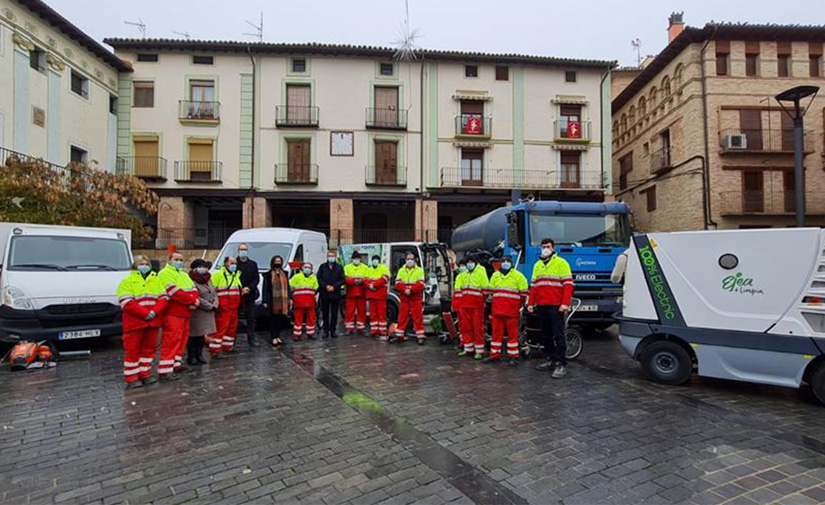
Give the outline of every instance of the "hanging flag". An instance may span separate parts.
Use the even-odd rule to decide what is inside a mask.
[[[470,116],[467,120],[465,127],[464,133],[472,135],[480,135],[482,132],[482,124],[480,116]]]
[[[581,134],[580,127],[580,123],[577,121],[568,121],[567,128],[567,138],[580,138]]]

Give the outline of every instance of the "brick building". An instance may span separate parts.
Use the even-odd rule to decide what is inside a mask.
[[[783,227],[794,224],[794,163],[792,123],[773,97],[784,90],[801,85],[825,86],[823,59],[824,27],[733,24],[707,24],[703,28],[683,27],[680,13],[670,18],[669,43],[613,100],[613,171],[615,199],[627,202],[633,210],[636,227],[643,231],[666,231],[723,228]],[[806,214],[810,225],[825,226],[825,164],[823,144],[825,93],[821,93],[811,104],[805,117],[804,149]]]

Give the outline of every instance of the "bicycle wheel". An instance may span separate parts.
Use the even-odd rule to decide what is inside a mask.
[[[581,353],[583,349],[583,339],[581,334],[578,330],[572,329],[567,329],[564,333],[567,345],[566,354],[566,358],[570,360],[577,358]]]

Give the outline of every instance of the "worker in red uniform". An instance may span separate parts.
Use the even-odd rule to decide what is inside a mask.
[[[526,277],[513,267],[512,259],[506,255],[500,262],[500,269],[493,274],[490,280],[489,289],[492,295],[492,335],[490,356],[485,359],[485,363],[496,363],[500,360],[505,329],[508,338],[507,347],[507,354],[510,366],[518,366],[519,348],[518,336],[519,332],[519,319],[522,307],[528,296],[528,283]]]
[[[389,269],[380,260],[380,256],[374,255],[371,259],[367,272],[365,281],[366,293],[366,299],[369,304],[370,324],[370,335],[384,341],[388,339],[387,330],[387,309],[388,287],[391,276]]]
[[[241,273],[237,269],[237,259],[231,256],[224,257],[223,267],[212,276],[213,283],[217,292],[219,304],[215,317],[216,321],[216,333],[208,337],[210,355],[212,359],[221,359],[225,353],[233,353],[239,318],[239,308],[242,301],[242,284],[240,278]]]
[[[199,305],[198,293],[193,282],[184,268],[184,259],[182,254],[175,252],[170,254],[168,262],[158,275],[159,279],[170,299],[163,319],[161,339],[161,353],[158,370],[161,381],[175,380],[180,377],[172,372],[184,371],[187,367],[181,363],[188,339],[190,327],[190,320],[193,312]]]
[[[294,340],[300,340],[305,326],[308,339],[313,339],[316,327],[316,296],[319,286],[317,278],[313,273],[313,268],[311,263],[307,262],[302,265],[301,272],[295,275],[291,278],[289,283],[292,293],[292,304],[294,321],[293,336]]]
[[[470,356],[477,360],[484,359],[485,335],[484,331],[485,319],[486,297],[489,287],[489,280],[485,268],[479,264],[477,258],[471,256],[467,261],[467,275],[464,279],[462,293],[462,303],[467,324],[463,325],[471,338],[465,345],[464,349],[459,353],[459,357]]]
[[[452,294],[452,311],[458,316],[458,331],[460,336],[458,344],[459,351],[463,351],[468,344],[472,346],[470,334],[468,330],[469,324],[465,319],[463,300],[463,292],[465,279],[467,276],[466,259],[462,259],[458,261],[457,273]]]
[[[120,284],[117,291],[118,298],[123,312],[122,318],[124,355],[124,375],[128,388],[135,388],[157,381],[151,374],[152,363],[156,353],[158,335],[167,301],[166,293],[156,274],[152,272],[149,260],[143,256],[137,255],[135,259],[130,274]]]
[[[364,280],[368,272],[366,265],[362,264],[361,260],[361,256],[357,251],[353,251],[351,258],[351,262],[344,268],[346,291],[346,308],[345,329],[347,334],[350,335],[357,329],[360,333],[365,330],[366,314],[366,304]]]
[[[408,253],[405,260],[405,264],[397,273],[395,286],[400,299],[398,323],[393,341],[401,343],[405,340],[406,328],[411,318],[417,341],[419,345],[423,345],[425,341],[423,314],[423,294],[425,283],[425,275],[423,269],[416,265],[415,254]]]

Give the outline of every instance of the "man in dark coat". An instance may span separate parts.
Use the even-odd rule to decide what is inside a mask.
[[[242,287],[242,302],[240,307],[245,314],[247,336],[250,347],[256,347],[259,345],[255,338],[255,326],[256,328],[255,314],[256,310],[255,303],[259,295],[259,291],[258,287],[260,278],[259,268],[256,262],[248,257],[249,253],[249,249],[247,244],[241,243],[238,248],[237,266],[240,273],[240,279]]]
[[[318,280],[320,297],[322,308],[323,326],[324,334],[323,338],[337,338],[336,330],[341,296],[341,290],[345,283],[345,275],[343,267],[337,261],[336,254],[331,251],[328,254],[328,261],[320,266],[316,275]]]

